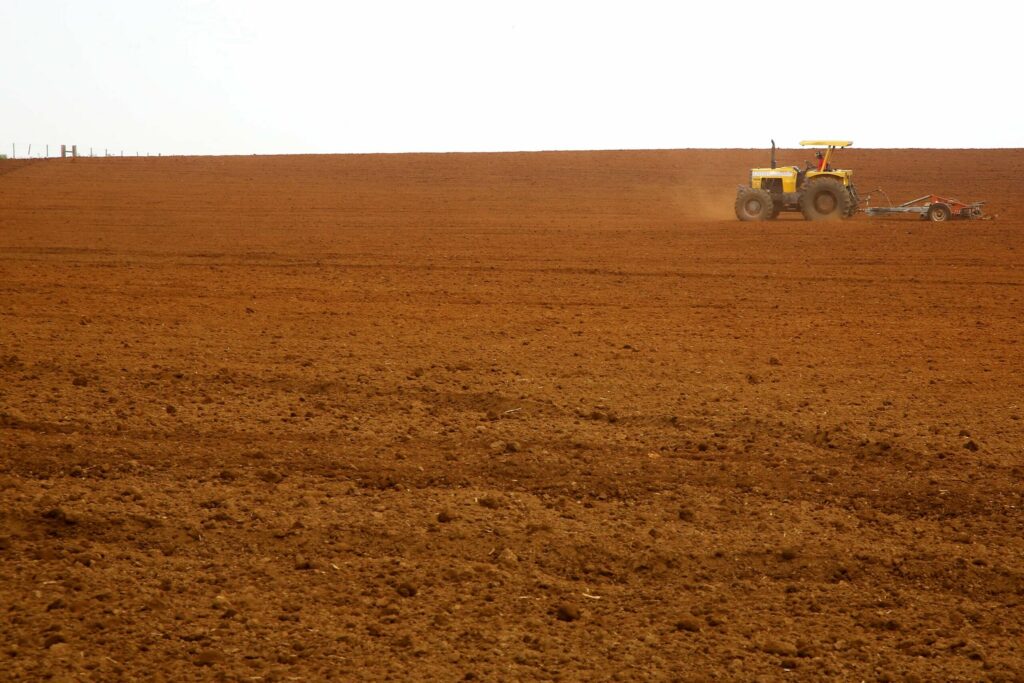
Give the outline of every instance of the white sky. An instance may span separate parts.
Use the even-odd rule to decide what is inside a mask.
[[[772,136],[783,147],[814,136],[852,139],[859,147],[1024,147],[1021,28],[1024,8],[1014,1],[932,2],[783,2],[706,0],[701,2],[456,1],[170,0],[0,0],[0,64],[0,153],[20,152],[76,142],[81,150],[181,154],[765,147]]]

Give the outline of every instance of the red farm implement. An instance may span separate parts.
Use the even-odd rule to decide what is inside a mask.
[[[896,206],[880,207],[868,207],[863,210],[868,216],[876,216],[894,214],[917,214],[920,218],[936,222],[942,222],[950,220],[981,219],[986,218],[982,209],[984,202],[965,203],[955,199],[929,194]],[[870,194],[866,197],[870,202]],[[885,196],[884,192],[876,190]]]

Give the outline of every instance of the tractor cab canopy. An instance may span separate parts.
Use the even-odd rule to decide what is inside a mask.
[[[831,165],[832,156],[836,148],[844,148],[853,145],[852,141],[832,140],[807,140],[799,142],[801,146],[826,147],[828,148],[824,155],[818,153],[819,160],[818,162],[817,171],[823,172],[832,170]]]

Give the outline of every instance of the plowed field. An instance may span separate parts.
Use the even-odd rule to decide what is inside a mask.
[[[996,220],[939,224],[896,218],[813,223],[793,218],[743,225],[731,217],[735,188],[766,151],[728,151],[95,159],[0,162],[0,679],[21,681],[554,680],[1024,680],[1024,225],[1024,151],[847,150],[838,161],[856,171],[861,194],[881,185],[896,202],[931,192],[987,201]],[[806,152],[781,151],[779,159],[801,164]]]

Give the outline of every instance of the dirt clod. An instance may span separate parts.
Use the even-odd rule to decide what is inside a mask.
[[[43,648],[48,649],[58,644],[65,643],[67,642],[67,638],[61,633],[53,633],[46,637],[43,642]]]
[[[315,560],[303,555],[296,555],[294,563],[294,568],[297,570],[308,571],[317,569],[319,565]]]
[[[209,649],[198,652],[193,659],[193,664],[197,666],[212,666],[221,663],[224,659],[224,655],[218,651]]]
[[[582,612],[577,606],[567,603],[563,603],[556,606],[555,615],[558,620],[568,622],[576,621],[582,618]]]
[[[481,506],[488,509],[494,510],[502,508],[506,506],[507,502],[502,496],[489,494],[478,498],[477,502]]]
[[[261,480],[267,483],[273,484],[277,484],[283,481],[284,475],[275,470],[261,470],[257,476]]]
[[[699,620],[691,616],[684,616],[676,621],[675,628],[677,631],[698,632],[701,630],[701,624]]]
[[[798,653],[796,646],[792,643],[788,641],[777,639],[769,639],[762,644],[760,649],[765,653],[786,657],[796,657]]]

